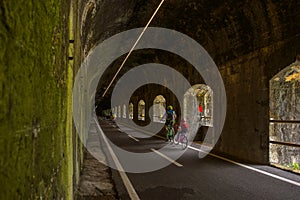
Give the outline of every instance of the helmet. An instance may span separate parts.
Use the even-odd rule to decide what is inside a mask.
[[[167,108],[169,110],[173,110],[173,108],[170,104]]]

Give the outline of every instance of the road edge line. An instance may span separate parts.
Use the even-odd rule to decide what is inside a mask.
[[[94,118],[94,120],[98,129],[102,135],[102,137],[104,140],[110,153],[113,160],[114,161],[120,175],[124,185],[129,195],[132,200],[140,200],[139,196],[138,195],[128,177],[117,157],[109,144],[97,120],[97,119]]]
[[[208,153],[208,154],[212,156],[220,159],[237,165],[251,170],[257,172],[280,180],[300,187],[300,183],[283,177],[273,174],[269,172],[264,171],[244,164],[239,163],[235,161],[231,160],[230,159],[219,156],[212,153]],[[201,150],[191,146],[188,146],[188,148],[201,152],[207,153],[207,152]]]

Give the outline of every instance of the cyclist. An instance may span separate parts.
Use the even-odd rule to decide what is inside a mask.
[[[179,129],[177,135],[177,136],[178,137],[174,138],[174,142],[175,144],[179,144],[179,143],[181,144],[183,149],[186,149],[188,145],[188,140],[187,136],[188,132],[188,125],[185,118],[183,118],[180,123]]]
[[[166,112],[162,118],[166,118],[165,127],[166,131],[167,129],[166,141],[172,141],[174,134],[173,125],[174,127],[176,116],[176,114],[171,105],[169,105]]]
[[[179,128],[178,137],[179,138],[182,133],[183,136],[187,136],[188,131],[188,127],[189,128],[185,118],[184,117],[181,121]]]

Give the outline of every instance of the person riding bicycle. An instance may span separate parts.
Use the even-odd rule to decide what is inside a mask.
[[[176,138],[174,138],[174,143],[177,144],[181,144],[183,149],[186,149],[188,145],[188,139],[187,135],[189,130],[188,130],[189,128],[185,118],[182,118],[182,119],[179,126]]]
[[[174,135],[173,131],[173,127],[175,123],[176,115],[175,111],[174,111],[172,106],[170,104],[167,108],[167,111],[162,118],[166,118],[165,127],[165,128],[167,131],[166,139],[167,141],[172,139]]]
[[[178,138],[180,134],[187,136],[188,130],[189,128],[185,118],[182,118],[181,122],[180,123],[178,134]]]

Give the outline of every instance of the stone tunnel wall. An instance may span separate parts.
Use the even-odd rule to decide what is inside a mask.
[[[72,31],[77,24],[76,19],[76,12],[73,16],[74,20],[69,20],[69,14],[71,1],[33,1],[21,0],[17,1],[3,0],[0,5],[0,125],[0,199],[73,199],[73,184],[78,181],[81,156],[81,149],[72,127],[72,95],[73,73],[77,69],[73,66],[77,61],[69,61],[68,54],[69,40],[78,37]]]
[[[289,40],[273,44],[226,63],[219,68],[225,84],[227,97],[227,111],[226,120],[223,132],[215,149],[217,151],[247,161],[269,164],[269,81],[276,73],[290,64],[294,61],[296,53],[299,49],[296,50],[293,44],[300,42],[300,36]],[[274,57],[275,54],[279,57]]]

